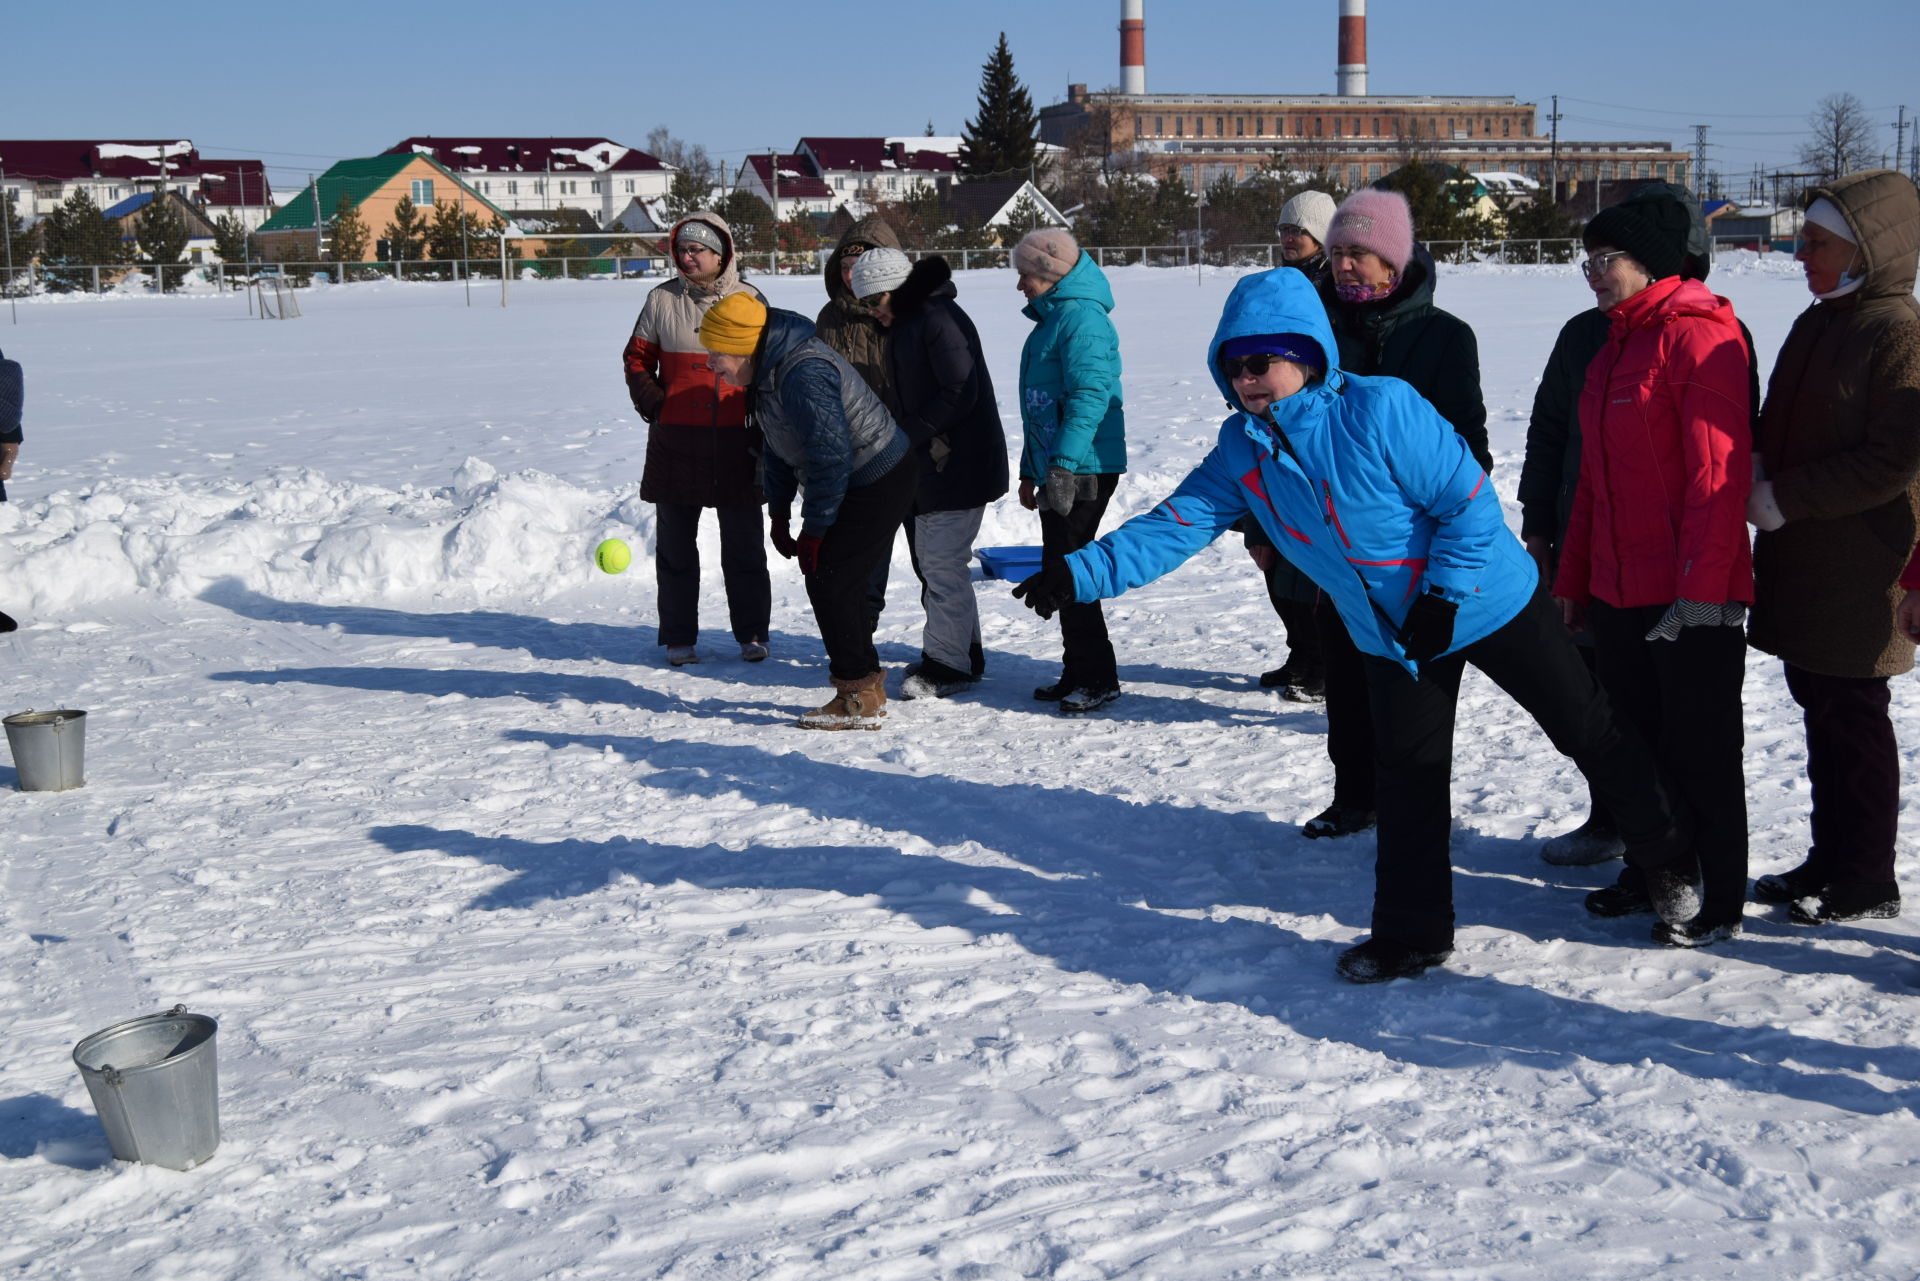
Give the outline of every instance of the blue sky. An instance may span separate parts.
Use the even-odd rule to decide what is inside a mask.
[[[958,133],[974,109],[980,67],[1002,29],[1037,107],[1060,100],[1069,81],[1100,87],[1117,82],[1119,0],[976,0],[965,5],[843,0],[818,19],[793,3],[613,4],[598,0],[501,8],[439,0],[340,0],[207,11],[183,28],[125,0],[23,5],[9,19],[1,136],[192,138],[206,155],[263,157],[282,191],[341,158],[375,153],[411,134],[596,135],[637,146],[656,124],[728,158],[791,144],[802,134]],[[1546,111],[1552,94],[1561,94],[1563,138],[1660,139],[1691,149],[1694,123],[1712,124],[1710,164],[1741,182],[1754,166],[1790,163],[1808,111],[1823,95],[1850,90],[1884,123],[1888,152],[1897,106],[1920,113],[1920,5],[1911,0],[1859,0],[1826,6],[1770,0],[1711,5],[1693,0],[1616,0],[1604,6],[1520,0],[1370,0],[1369,64],[1373,92],[1513,95]],[[1148,87],[1153,92],[1332,92],[1337,0],[1273,0],[1253,6],[1221,0],[1146,0]]]

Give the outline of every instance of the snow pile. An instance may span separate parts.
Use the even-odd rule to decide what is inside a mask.
[[[65,614],[139,592],[176,599],[198,596],[213,582],[232,581],[281,599],[314,602],[405,596],[483,600],[508,593],[538,599],[585,580],[593,570],[581,550],[608,536],[643,542],[651,538],[651,511],[638,501],[637,485],[614,495],[583,489],[535,471],[502,477],[487,463],[469,458],[448,486],[428,490],[334,481],[309,468],[289,468],[248,483],[206,486],[136,478],[112,478],[85,492],[60,491],[34,503],[0,505],[0,575],[9,585],[8,598],[30,615]]]

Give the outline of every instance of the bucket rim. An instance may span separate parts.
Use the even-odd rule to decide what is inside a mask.
[[[53,724],[84,719],[87,715],[86,710],[74,709],[62,709],[38,710],[30,709],[24,712],[8,715],[0,720],[0,724],[8,726],[20,725],[25,726]]]
[[[84,1036],[74,1046],[70,1056],[81,1073],[101,1073],[106,1065],[94,1066],[82,1060],[82,1051],[114,1036],[144,1025],[168,1021],[186,1022],[204,1026],[205,1034],[192,1047],[182,1053],[172,1054],[156,1062],[130,1067],[113,1066],[123,1076],[143,1073],[163,1068],[210,1042],[218,1029],[218,1021],[214,1016],[186,1011],[182,1008],[127,1019]]]

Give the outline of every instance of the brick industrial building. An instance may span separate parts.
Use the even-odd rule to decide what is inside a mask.
[[[1079,138],[1126,168],[1176,176],[1194,188],[1228,177],[1241,181],[1266,168],[1327,172],[1351,188],[1376,180],[1413,157],[1481,172],[1518,173],[1547,188],[1557,174],[1561,187],[1623,178],[1688,183],[1692,156],[1665,141],[1559,142],[1537,131],[1538,106],[1507,96],[1378,95],[1367,90],[1365,0],[1339,0],[1339,41],[1334,94],[1150,94],[1146,88],[1144,0],[1122,0],[1120,91],[1090,92],[1085,84],[1069,85],[1066,101],[1040,110],[1041,140],[1066,147]]]

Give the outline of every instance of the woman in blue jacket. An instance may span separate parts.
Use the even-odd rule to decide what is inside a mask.
[[[1025,508],[1039,511],[1044,554],[1050,563],[1092,540],[1126,463],[1118,336],[1108,316],[1115,302],[1102,271],[1063,228],[1043,228],[1027,234],[1011,252],[1019,290],[1029,301],[1023,313],[1036,323],[1021,352],[1020,387],[1024,441],[1020,469],[1019,500]],[[1057,703],[1062,712],[1079,715],[1119,698],[1116,662],[1100,605],[1086,602],[1062,607],[1063,672],[1058,682],[1035,689],[1034,698]]]
[[[1020,584],[1015,593],[1044,615],[1063,604],[1115,596],[1171,571],[1250,512],[1287,557],[1325,590],[1364,657],[1376,742],[1379,812],[1372,938],[1341,954],[1339,972],[1356,983],[1411,976],[1448,958],[1453,934],[1449,845],[1451,745],[1457,688],[1470,661],[1525,708],[1614,808],[1633,863],[1645,868],[1664,918],[1684,921],[1697,907],[1691,861],[1650,754],[1613,715],[1594,678],[1577,656],[1528,554],[1506,528],[1499,503],[1467,444],[1418,393],[1398,379],[1346,375],[1319,298],[1303,274],[1281,268],[1245,277],[1234,289],[1208,351],[1209,369],[1236,412],[1223,424],[1216,447],[1164,503]]]

